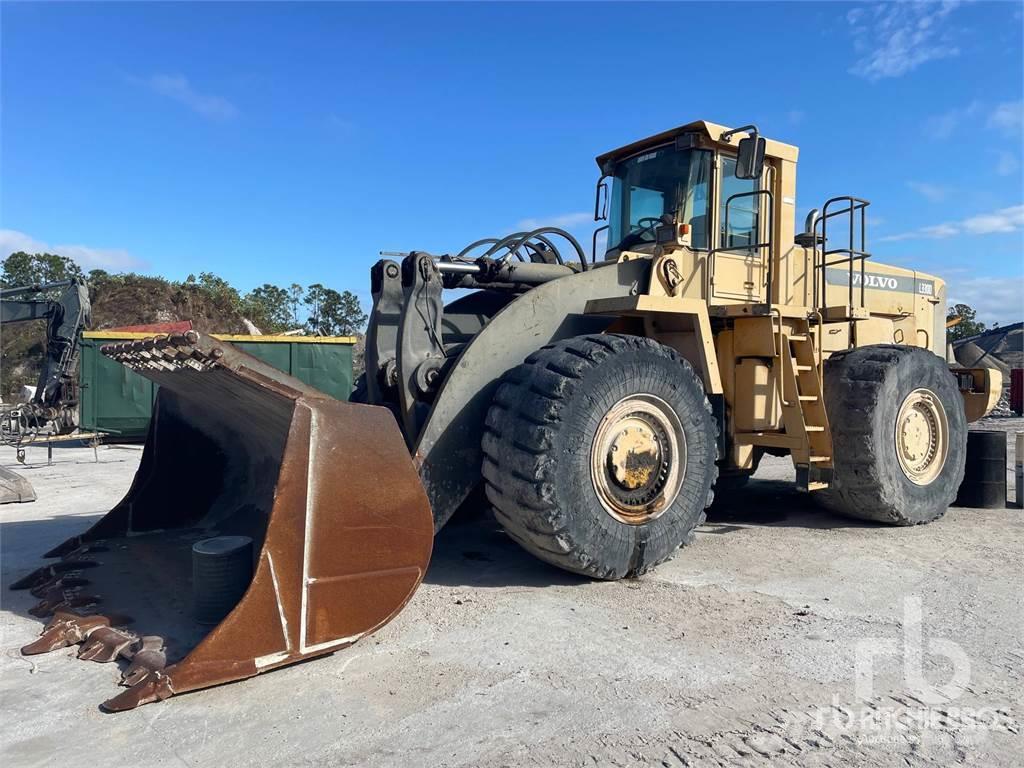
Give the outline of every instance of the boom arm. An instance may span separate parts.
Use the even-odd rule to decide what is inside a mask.
[[[16,287],[0,291],[0,324],[46,320],[46,353],[32,405],[41,421],[57,421],[61,432],[70,431],[75,426],[74,411],[77,400],[75,375],[77,367],[80,333],[91,322],[91,309],[87,285],[82,278],[46,284]],[[65,289],[56,301],[39,295],[57,288]]]

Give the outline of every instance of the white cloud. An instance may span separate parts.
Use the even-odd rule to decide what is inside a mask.
[[[982,108],[982,104],[976,100],[964,107],[952,109],[944,113],[926,118],[924,125],[924,133],[931,138],[939,140],[949,138],[962,124],[977,117]]]
[[[564,229],[570,229],[577,228],[585,224],[593,223],[593,213],[585,212],[575,212],[540,218],[528,218],[520,220],[517,224],[517,228],[521,230],[531,230],[543,227],[556,227]]]
[[[204,117],[215,120],[226,120],[237,116],[238,110],[236,106],[226,99],[218,96],[202,93],[194,89],[185,76],[178,74],[155,74],[146,79],[132,78],[136,82],[141,83],[156,93],[179,102]]]
[[[1010,137],[1019,137],[1024,129],[1024,100],[1015,102],[1007,102],[997,105],[989,116],[987,122],[987,126],[1001,131]]]
[[[1024,205],[1016,205],[989,213],[976,215],[958,222],[948,222],[925,227],[902,233],[879,238],[881,242],[926,239],[944,239],[960,235],[983,235],[997,233],[1007,233],[1016,231],[1024,226]]]
[[[85,271],[98,268],[110,271],[123,271],[136,270],[147,266],[144,262],[122,249],[97,248],[83,245],[65,244],[51,245],[16,230],[0,229],[0,258],[5,258],[12,253],[19,251],[30,253],[54,253],[71,258]]]
[[[975,127],[980,126],[1003,133],[1007,137],[1020,139],[1024,129],[1024,101],[1004,102],[993,106],[976,100],[965,106],[951,109],[946,112],[926,118],[923,125],[924,133],[931,138],[939,140],[947,139],[961,128],[971,124]]]
[[[964,230],[971,234],[983,234],[1013,232],[1024,225],[1024,204],[999,210],[993,213],[977,215],[969,218],[962,222]]]
[[[924,182],[908,181],[907,186],[917,192],[931,202],[940,202],[946,199],[949,194],[949,189],[945,186]]]
[[[989,325],[996,323],[1003,325],[1020,322],[1024,314],[1024,275],[1010,278],[1002,277],[982,277],[948,280],[947,296],[949,305],[960,303],[968,304],[977,311],[977,319]]]
[[[945,23],[946,19],[956,8],[959,3],[953,0],[944,2],[908,2],[878,3],[853,9],[846,14],[846,20],[851,30],[858,59],[850,71],[869,80],[875,81],[886,78],[902,76],[927,62],[957,56],[959,52],[951,37],[951,32]]]

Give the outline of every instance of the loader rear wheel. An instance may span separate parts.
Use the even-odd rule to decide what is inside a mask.
[[[497,518],[511,538],[540,559],[567,570],[595,578],[614,579],[639,575],[673,556],[678,548],[692,540],[694,527],[703,522],[717,472],[717,428],[701,379],[689,362],[669,348],[645,337],[606,334],[570,338],[542,348],[503,377],[489,409],[483,441],[485,490]]]
[[[914,525],[930,522],[941,516],[954,499],[964,475],[967,427],[962,398],[944,360],[925,349],[894,345],[874,345],[832,355],[825,365],[824,395],[833,440],[834,470],[832,485],[822,498],[828,506],[856,518],[898,525]]]

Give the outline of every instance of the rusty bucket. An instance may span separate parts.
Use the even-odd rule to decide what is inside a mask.
[[[181,693],[236,680],[346,647],[386,623],[402,609],[421,581],[431,553],[433,526],[429,504],[394,418],[386,409],[340,402],[223,343],[191,331],[184,335],[107,345],[102,352],[161,385],[140,467],[125,498],[86,532],[61,544],[45,556],[59,559],[12,584],[41,598],[31,613],[49,619],[41,637],[21,650],[32,655],[81,642],[79,658],[122,662],[125,690],[102,704],[116,712]],[[198,544],[218,537],[251,542],[252,564],[233,561],[235,589],[240,568],[251,573],[251,581],[223,620],[212,627],[196,618],[196,601],[222,583],[195,584],[192,572]]]

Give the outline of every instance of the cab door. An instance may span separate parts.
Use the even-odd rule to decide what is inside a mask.
[[[766,279],[769,254],[767,248],[758,246],[766,242],[768,225],[762,212],[765,196],[751,193],[767,188],[768,165],[761,179],[748,180],[736,178],[736,156],[721,153],[717,155],[716,170],[715,242],[711,275],[711,298],[725,300],[716,303],[763,303],[767,301]]]

